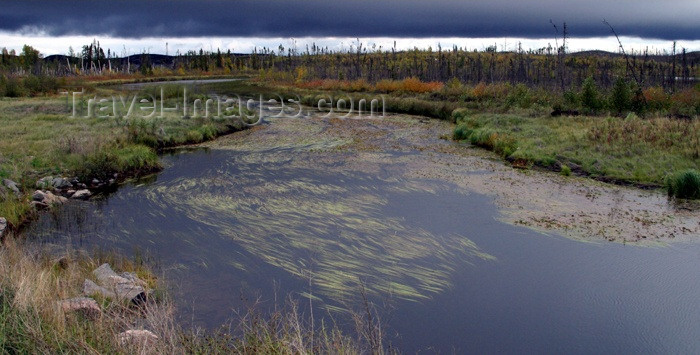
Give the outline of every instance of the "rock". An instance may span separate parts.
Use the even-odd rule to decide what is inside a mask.
[[[45,192],[45,197],[43,201],[41,201],[45,204],[50,205],[59,205],[64,203],[68,201],[65,197],[56,195],[50,192]]]
[[[89,190],[85,189],[81,190],[79,190],[72,194],[71,198],[74,199],[85,199],[89,198],[92,194]]]
[[[143,330],[128,330],[118,334],[118,340],[121,345],[124,346],[132,345],[147,346],[157,341],[159,337],[150,331],[141,329]]]
[[[111,179],[108,181],[108,185],[113,185],[117,182],[116,181],[115,179]]]
[[[83,314],[86,318],[94,319],[98,318],[101,314],[101,310],[99,306],[95,300],[91,298],[87,297],[80,297],[64,300],[59,302],[60,306],[64,313],[79,313]]]
[[[139,278],[138,277],[135,273],[129,272],[124,272],[119,275],[137,285],[147,288],[147,283]]]
[[[2,217],[0,217],[0,237],[1,239],[4,234],[4,233],[7,228],[8,224],[6,219]]]
[[[53,178],[52,176],[48,176],[38,180],[36,184],[36,188],[41,189],[48,189],[53,187]]]
[[[34,202],[38,202],[44,205],[48,206],[55,205],[59,205],[68,202],[66,198],[62,196],[58,196],[48,191],[45,192],[40,190],[38,190],[33,193],[32,198],[33,202],[32,203],[34,206]]]
[[[129,301],[135,303],[140,303],[145,301],[147,297],[146,290],[143,286],[140,285],[141,282],[136,282],[115,273],[107,263],[105,263],[92,272],[94,274],[100,284],[109,291],[115,294],[118,299]]]
[[[19,197],[21,194],[16,182],[13,181],[8,179],[4,179],[3,182],[4,185],[13,192],[15,193],[15,195]]]
[[[45,200],[46,195],[43,191],[37,190],[33,193],[32,198],[33,201],[41,202]]]
[[[95,185],[96,185],[100,184],[100,180],[99,180],[95,178],[95,179],[92,180],[92,184]]]
[[[59,177],[52,179],[52,186],[57,189],[63,189],[72,187],[72,185],[69,181],[64,178],[60,177]]]
[[[64,191],[64,196],[68,198],[70,198],[75,194],[76,190],[72,189],[71,189]]]
[[[88,279],[85,279],[83,286],[83,294],[87,296],[91,296],[98,295],[105,298],[116,299],[116,294],[99,285]]]

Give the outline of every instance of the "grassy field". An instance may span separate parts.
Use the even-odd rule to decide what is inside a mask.
[[[587,116],[565,117],[538,116],[532,117],[514,114],[487,114],[458,109],[452,115],[457,124],[454,133],[455,140],[468,140],[473,144],[493,150],[515,164],[526,165],[533,164],[557,171],[568,169],[572,172],[614,182],[643,184],[662,186],[669,174],[688,169],[700,169],[700,120],[683,120],[660,117],[642,119],[632,114],[628,118]]]

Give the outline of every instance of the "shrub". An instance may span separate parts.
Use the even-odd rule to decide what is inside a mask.
[[[41,93],[41,83],[38,77],[32,75],[25,77],[23,80],[23,85],[31,96],[35,96]]]
[[[0,75],[0,97],[4,97],[6,94],[6,86],[7,80],[4,75]]]
[[[530,108],[533,103],[533,99],[530,90],[526,85],[522,84],[518,84],[508,95],[505,103],[509,106],[518,106],[522,108]]]
[[[423,82],[417,78],[414,77],[405,79],[401,83],[401,90],[406,92],[417,93],[424,93],[437,91],[443,88],[443,84],[439,82]]]
[[[375,89],[380,92],[384,92],[388,93],[400,90],[401,85],[399,81],[389,80],[381,80],[375,84]]]
[[[700,115],[700,90],[696,89],[687,89],[674,93],[671,98],[671,105],[670,110],[673,115],[680,117],[692,117],[696,115]]]
[[[195,129],[188,131],[186,134],[186,139],[188,143],[199,143],[203,141],[204,137],[203,133],[196,129]]]
[[[517,149],[516,140],[505,134],[497,132],[488,128],[480,128],[473,130],[469,137],[471,144],[478,146],[480,146],[493,151],[504,157],[507,157],[513,154]]]
[[[689,170],[681,171],[669,176],[666,180],[666,187],[667,187],[669,196],[673,196],[678,198],[693,199],[700,199],[700,172],[693,169],[687,169]]]
[[[562,164],[560,174],[564,176],[570,176],[572,172],[570,167],[566,165]]]
[[[610,93],[609,102],[610,107],[612,111],[619,115],[622,115],[631,108],[632,95],[629,84],[622,78],[618,78],[613,87]]]
[[[5,87],[5,95],[8,97],[21,97],[27,95],[27,91],[24,86],[23,82],[19,79],[14,77],[10,77],[6,82]]]
[[[134,119],[128,121],[125,127],[126,128],[128,140],[133,143],[145,145],[151,147],[160,147],[160,141],[158,135],[158,125],[156,121],[150,121],[143,119]]]
[[[453,131],[453,140],[464,140],[469,138],[473,132],[473,129],[469,128],[465,123],[457,125]]]
[[[652,110],[658,110],[667,109],[670,105],[670,99],[669,95],[664,92],[663,88],[659,87],[652,87],[644,90],[643,93],[645,99],[647,103],[648,108]]]
[[[113,147],[111,148],[106,148],[89,155],[85,159],[85,163],[77,173],[78,177],[85,181],[90,178],[107,179],[111,178],[114,173],[133,173],[137,175],[143,173],[150,172],[160,167],[157,155],[153,149],[143,145],[129,145],[122,148]]]
[[[597,113],[602,107],[602,101],[597,86],[594,81],[592,77],[588,77],[583,83],[580,95],[581,104],[586,113],[593,114]]]

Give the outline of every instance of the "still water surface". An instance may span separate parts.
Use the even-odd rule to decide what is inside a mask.
[[[177,300],[181,320],[213,329],[232,317],[232,313],[259,297],[269,306],[276,295],[313,296],[317,315],[327,311],[342,320],[342,308],[356,306],[361,282],[378,306],[390,333],[387,340],[405,352],[509,353],[538,352],[596,353],[700,353],[700,245],[676,243],[665,247],[643,247],[619,244],[580,242],[502,223],[490,198],[442,181],[404,178],[393,165],[413,159],[405,153],[388,153],[372,170],[352,169],[344,165],[349,153],[331,151],[322,153],[282,148],[252,151],[221,149],[184,151],[163,157],[167,169],[152,178],[125,185],[108,197],[70,204],[56,213],[43,215],[29,230],[30,237],[39,243],[147,254],[157,261]]]

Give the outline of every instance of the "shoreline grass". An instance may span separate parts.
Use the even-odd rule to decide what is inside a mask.
[[[84,183],[96,178],[103,181],[112,179],[122,180],[128,177],[151,173],[161,168],[157,153],[164,148],[204,142],[245,128],[243,122],[202,117],[197,118],[183,117],[173,112],[152,119],[116,117],[107,118],[83,117],[87,105],[85,97],[78,101],[78,117],[72,117],[72,102],[68,97],[52,96],[44,97],[0,99],[0,185],[3,179],[9,179],[17,183],[22,195],[17,196],[0,186],[0,216],[7,219],[10,228],[17,229],[33,216],[33,210],[29,207],[30,195],[36,188],[36,181],[46,176],[61,176],[76,177]],[[94,88],[88,89],[104,98],[116,93],[114,88]],[[168,96],[166,107],[172,107],[179,99],[175,96]],[[194,98],[205,97],[200,92],[193,90]],[[143,88],[139,93],[146,94],[150,88]]]
[[[546,169],[557,171],[568,169],[574,173],[613,183],[630,184],[640,187],[663,187],[669,174],[688,169],[700,170],[700,121],[659,117],[643,119],[632,116],[625,119],[610,117],[580,116],[574,117],[528,117],[514,114],[506,115],[473,113],[466,110],[456,110],[453,115],[457,125],[454,131],[454,140],[470,139],[471,143],[494,151],[510,162],[527,162]]]
[[[59,301],[80,296],[82,280],[94,278],[91,271],[103,263],[109,263],[115,270],[133,272],[155,290],[162,287],[162,283],[145,264],[143,260],[131,260],[112,253],[88,253],[77,251],[67,251],[59,256],[24,245],[22,241],[12,237],[6,239],[0,249],[0,348],[9,353],[101,353],[128,354],[241,353],[276,353],[293,354],[316,353],[353,354],[369,353],[378,354],[397,352],[384,344],[375,309],[368,305],[367,313],[355,312],[352,317],[356,325],[355,336],[349,336],[333,324],[322,323],[319,319],[316,327],[299,309],[297,300],[289,298],[284,306],[276,307],[274,311],[264,312],[259,304],[255,304],[239,315],[232,317],[230,325],[214,331],[183,327],[176,322],[172,303],[165,295],[137,306],[106,299],[96,298],[102,311],[98,316],[63,311],[59,305]],[[129,329],[147,330],[158,338],[147,341],[124,342],[119,336]]]
[[[630,185],[641,188],[661,188],[669,185],[665,182],[669,176],[688,169],[700,170],[700,85],[670,94],[658,88],[648,88],[643,91],[646,105],[640,109],[631,92],[632,88],[620,79],[610,92],[599,92],[590,79],[579,93],[571,91],[558,96],[546,91],[529,88],[523,85],[497,84],[479,84],[472,87],[453,81],[440,86],[435,83],[422,83],[412,90],[408,80],[370,84],[364,81],[348,81],[328,80],[292,83],[288,82],[257,83],[268,91],[275,90],[300,94],[303,104],[314,105],[320,98],[337,97],[368,100],[380,94],[386,94],[386,111],[419,115],[448,120],[456,124],[453,134],[454,140],[467,140],[473,145],[494,151],[516,167],[527,168],[534,166],[566,175],[574,174],[613,184]],[[645,116],[637,116],[635,109]]]

